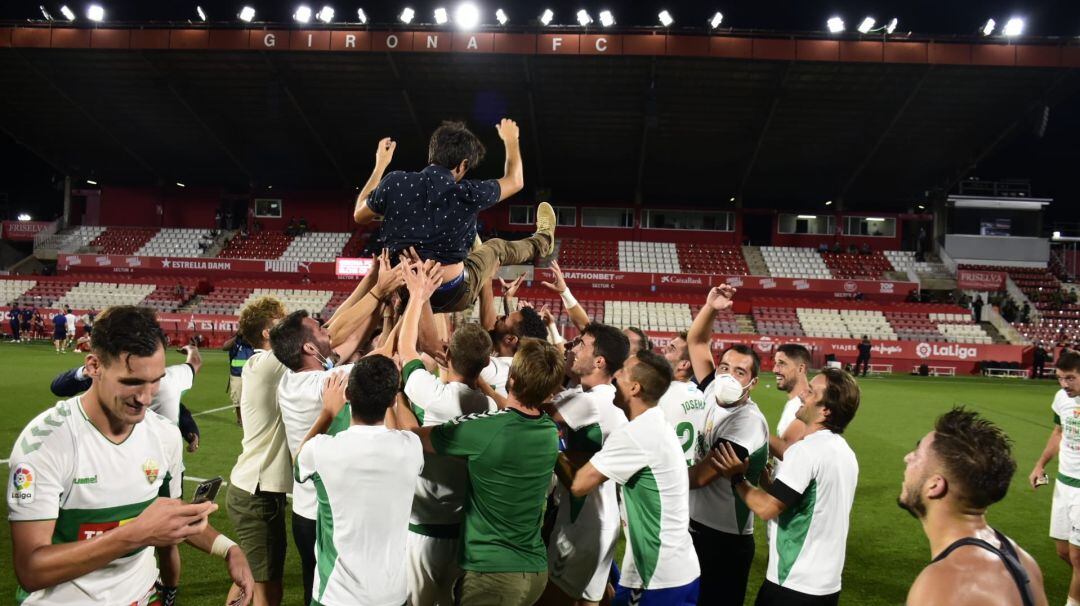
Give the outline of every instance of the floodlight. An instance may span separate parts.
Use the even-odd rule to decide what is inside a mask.
[[[576,13],[576,17],[579,24],[583,27],[590,24],[594,21],[589,14],[585,9],[581,9]]]
[[[207,21],[207,17],[205,12],[204,11],[201,7],[202,6],[196,6],[196,11],[199,17],[203,22]]]
[[[500,25],[505,25],[508,21],[508,16],[504,10],[500,8],[496,10],[496,19]]]
[[[104,18],[104,10],[102,6],[94,4],[95,5],[90,5],[87,11],[87,18],[92,21],[97,22],[101,22]]]
[[[448,22],[449,18],[447,11],[444,7],[439,7],[435,9],[434,14],[435,23],[438,25],[443,25]]]
[[[714,29],[718,28],[721,24],[723,20],[723,14],[718,11],[713,16],[710,20],[710,28]]]
[[[332,22],[335,15],[335,11],[332,7],[328,6],[323,6],[321,10],[317,13],[316,18],[320,21],[328,24]]]
[[[55,20],[47,10],[44,5],[39,5],[40,11],[45,19],[51,22]]]
[[[1022,34],[1025,26],[1025,21],[1021,18],[1014,17],[1009,19],[1003,29],[1003,34],[1008,37],[1018,36]]]
[[[545,26],[549,25],[554,17],[554,12],[550,9],[545,9],[540,17],[540,22]]]
[[[981,32],[984,36],[988,36],[992,34],[996,26],[996,21],[992,18],[987,20],[983,27],[982,26]]]
[[[866,17],[859,25],[857,29],[860,33],[865,34],[869,33],[873,28],[876,22],[874,18],[870,17]]]
[[[454,21],[459,28],[466,30],[473,29],[479,25],[481,17],[480,11],[476,4],[469,2],[463,2],[456,7],[454,14]]]
[[[415,11],[409,7],[405,7],[399,17],[400,21],[406,24],[411,23],[415,15]]]
[[[67,6],[63,5],[60,9],[61,14],[69,21],[75,21],[75,15],[71,9]]]
[[[898,26],[898,18],[893,18],[886,26],[885,30],[887,34],[892,34]]]
[[[238,15],[240,20],[247,22],[251,22],[255,15],[255,9],[249,6],[244,6]]]
[[[21,213],[17,216],[18,221],[31,221],[32,219],[31,215],[27,213]]]
[[[600,22],[603,27],[609,27],[615,24],[615,19],[612,12],[609,10],[604,10],[600,12],[599,17]]]
[[[658,15],[659,21],[663,27],[669,27],[675,21],[667,9],[661,11]]]
[[[312,16],[312,12],[311,8],[306,5],[300,5],[297,9],[293,16],[296,21],[303,23],[308,23]]]
[[[835,16],[827,20],[827,27],[830,33],[842,33],[845,29],[845,25],[843,19],[839,17]]]
[[[363,9],[359,8],[357,11],[358,19],[359,24],[366,24],[368,20],[367,16]]]

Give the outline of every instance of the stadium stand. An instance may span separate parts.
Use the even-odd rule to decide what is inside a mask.
[[[678,251],[675,243],[663,242],[618,241],[618,252],[619,270],[629,272],[664,273],[682,273],[680,266]]]
[[[697,273],[735,275],[751,275],[740,247],[705,244],[680,243],[676,244],[680,266],[685,273]]]
[[[558,259],[561,267],[572,269],[597,269],[616,270],[620,269],[619,247],[616,241],[587,240],[574,238],[561,239]]]
[[[894,267],[882,253],[877,250],[869,254],[830,253],[820,253],[834,278],[842,279],[881,280],[885,271],[893,271]]]
[[[291,288],[257,288],[238,306],[241,308],[256,299],[265,296],[272,296],[278,299],[290,313],[301,309],[307,310],[310,314],[322,313],[334,293],[328,290],[314,290]]]
[[[114,305],[138,305],[157,288],[152,284],[139,284],[129,283],[121,284],[101,282],[80,282],[55,301],[55,307],[69,306],[74,309],[101,309]]]
[[[351,236],[350,232],[308,232],[294,238],[278,258],[282,260],[291,260],[311,262],[332,262],[342,253]]]
[[[278,259],[288,248],[294,238],[280,231],[260,231],[247,236],[237,235],[232,238],[218,256],[220,258],[243,259]]]
[[[133,254],[141,256],[178,257],[195,257],[202,256],[203,250],[200,245],[209,234],[209,230],[201,229],[177,228],[164,228]]]
[[[636,326],[646,331],[653,331],[676,332],[689,328],[693,320],[689,304],[636,301],[604,301],[604,312],[605,322],[619,327]]]
[[[248,300],[253,290],[251,287],[233,286],[221,286],[216,288],[211,292],[201,297],[196,303],[188,309],[191,313],[200,314],[225,315],[236,315],[244,302]]]
[[[18,300],[38,283],[34,280],[12,279],[0,280],[0,304],[5,305],[9,305]]]
[[[39,280],[37,284],[25,292],[19,297],[18,302],[20,306],[29,306],[43,308],[54,308],[57,301],[61,299],[68,291],[78,283],[77,279],[66,278],[66,279],[43,281]]]
[[[102,226],[78,226],[78,227],[55,234],[42,243],[42,248],[53,249],[63,253],[73,253],[78,252],[86,247],[107,229]]]
[[[151,240],[158,232],[158,228],[146,228],[110,227],[89,243],[90,247],[100,254],[117,255],[131,255],[135,253]]]
[[[800,323],[798,315],[794,308],[781,307],[762,306],[753,308],[753,318],[758,331],[761,335],[799,337],[806,336]]]
[[[778,277],[828,279],[833,277],[827,265],[818,252],[809,248],[762,246],[760,249],[771,276]]]

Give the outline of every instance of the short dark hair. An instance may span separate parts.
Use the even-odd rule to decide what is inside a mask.
[[[469,130],[463,122],[457,121],[444,121],[434,132],[429,140],[428,162],[450,169],[456,168],[463,160],[468,162],[467,169],[473,169],[480,165],[486,153],[486,149],[478,137]]]
[[[604,358],[607,372],[612,375],[620,369],[629,355],[629,339],[616,327],[596,322],[591,322],[582,329],[582,335],[591,335],[594,340],[594,350],[595,356]]]
[[[833,368],[824,368],[821,372],[826,378],[827,384],[821,404],[829,413],[823,423],[824,427],[837,434],[842,433],[854,417],[858,409],[860,401],[860,389],[853,376],[844,370]]]
[[[671,366],[664,357],[650,350],[643,349],[634,354],[639,363],[631,368],[631,374],[634,381],[638,382],[641,387],[640,399],[652,404],[656,404],[668,389],[673,379],[673,372]]]
[[[558,348],[544,340],[529,338],[522,338],[509,369],[508,390],[517,400],[528,406],[538,407],[550,398],[561,385],[564,377],[565,363],[565,356]]]
[[[527,337],[536,338],[544,340],[548,337],[547,327],[536,310],[530,307],[524,307],[520,310],[521,316],[521,320],[516,326],[519,337]]]
[[[468,380],[475,380],[489,363],[492,349],[492,341],[490,336],[483,328],[476,324],[464,324],[451,335],[448,352],[448,357],[455,371]]]
[[[91,337],[91,350],[106,366],[123,354],[127,354],[139,357],[148,357],[154,355],[158,349],[167,347],[167,338],[157,321],[155,313],[151,308],[132,306],[114,306],[107,309],[98,316]]]
[[[797,364],[803,364],[809,369],[812,363],[811,355],[809,351],[805,346],[799,344],[789,343],[780,345],[777,349],[777,353],[782,353],[788,358]]]
[[[722,351],[720,355],[720,360],[729,351],[734,351],[740,354],[751,357],[752,361],[751,378],[756,378],[759,374],[761,362],[760,357],[752,347],[745,344],[737,343],[731,345]]]
[[[368,424],[378,423],[385,418],[386,410],[393,405],[400,382],[400,374],[393,360],[383,355],[372,355],[360,359],[352,368],[346,390],[346,396],[351,407],[352,417],[361,422]]]
[[[1067,372],[1080,372],[1080,353],[1072,350],[1063,350],[1055,364],[1055,368]]]
[[[307,310],[298,310],[291,313],[270,330],[270,337],[271,349],[280,362],[287,368],[295,372],[301,368],[303,363],[302,347],[311,337],[309,328],[304,325],[303,320],[309,317]]]
[[[1011,454],[1011,441],[1001,428],[974,412],[957,407],[939,417],[936,421],[931,449],[940,458],[947,473],[950,485],[959,487],[960,499],[972,507],[983,509],[1001,500],[1005,497],[1017,465]]]
[[[641,328],[634,326],[629,326],[625,329],[638,336],[641,342],[641,349],[648,350],[652,349],[653,345],[650,339],[647,335]]]

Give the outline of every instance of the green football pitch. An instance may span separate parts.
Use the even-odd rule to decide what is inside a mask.
[[[859,458],[860,478],[852,515],[841,603],[864,606],[902,603],[912,580],[929,559],[928,544],[917,522],[896,506],[903,470],[902,458],[931,427],[936,416],[957,404],[978,410],[1006,429],[1013,439],[1018,471],[1007,499],[991,509],[990,522],[1029,550],[1042,567],[1049,603],[1064,603],[1070,578],[1067,566],[1056,557],[1048,532],[1051,487],[1033,492],[1024,482],[1052,427],[1050,403],[1057,387],[1050,381],[1038,383],[1013,379],[895,377],[862,379],[862,405],[845,435]],[[82,363],[79,354],[57,355],[46,345],[13,344],[0,342],[0,365],[3,375],[0,391],[0,457],[7,457],[23,425],[56,400],[48,390],[54,374]],[[204,365],[184,403],[197,417],[203,436],[199,452],[186,455],[187,476],[205,478],[228,475],[240,449],[241,432],[230,410],[207,412],[226,406],[227,360],[221,352],[206,351]],[[221,604],[229,584],[223,562],[185,546],[181,547],[183,566],[180,601],[186,605]],[[775,390],[772,375],[764,375],[753,395],[774,428],[783,404],[783,395]],[[768,552],[762,523],[758,523],[756,558],[748,589],[749,604],[761,583]],[[290,551],[286,565],[286,604],[301,603],[299,564],[295,551]],[[14,595],[16,582],[10,565],[4,565],[0,577],[0,603]],[[8,524],[0,524],[0,562],[12,562]],[[226,533],[231,531],[221,494],[217,500],[222,507],[211,519],[213,526]],[[169,353],[169,364],[182,363],[181,354]],[[195,486],[188,481],[185,495]]]

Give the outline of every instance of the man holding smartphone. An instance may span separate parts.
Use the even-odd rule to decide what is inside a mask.
[[[119,305],[103,312],[92,334],[92,352],[86,356],[86,373],[93,380],[90,389],[80,396],[60,402],[31,421],[19,437],[11,455],[7,499],[13,546],[13,566],[19,585],[18,600],[26,606],[94,603],[109,604],[146,604],[159,598],[154,586],[158,575],[152,547],[175,550],[181,541],[225,559],[230,577],[244,591],[243,604],[249,603],[254,587],[244,552],[208,524],[208,516],[217,508],[213,503],[187,504],[180,501],[183,466],[181,437],[175,425],[148,409],[165,371],[165,336],[150,309]]]

